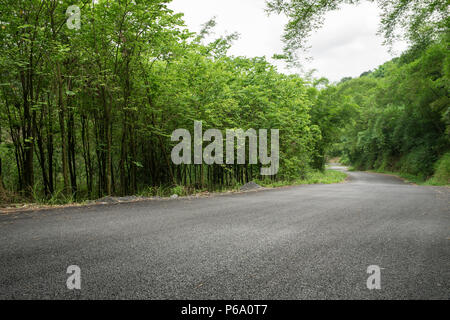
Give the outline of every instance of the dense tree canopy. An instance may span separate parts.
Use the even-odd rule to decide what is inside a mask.
[[[381,11],[380,30],[389,46],[400,37],[409,41],[410,47],[402,56],[384,64],[375,70],[362,73],[358,79],[343,78],[340,83],[327,86],[316,94],[311,114],[313,123],[320,123],[322,139],[320,156],[314,156],[316,164],[324,161],[321,157],[327,155],[343,155],[346,162],[359,168],[398,171],[416,176],[423,180],[435,176],[433,181],[437,183],[449,183],[450,168],[449,139],[450,110],[449,85],[449,53],[449,0],[367,0],[377,4]],[[301,0],[267,0],[267,8],[269,12],[286,14],[289,20],[285,28],[285,58],[291,62],[298,62],[298,49],[306,49],[306,44],[311,33],[322,25],[327,12],[337,10],[344,4],[356,5],[364,1],[356,0],[319,1]],[[346,125],[342,127],[339,120],[345,119]],[[335,143],[338,136],[341,136],[341,143]]]
[[[288,179],[306,174],[313,166],[312,159],[321,138],[320,126],[311,123],[309,85],[299,77],[280,74],[263,58],[228,57],[227,51],[236,35],[220,38],[204,45],[203,38],[216,23],[209,21],[198,35],[186,30],[181,15],[170,11],[164,1],[152,0],[128,1],[79,1],[81,28],[72,27],[74,15],[68,19],[66,12],[73,1],[21,0],[1,3],[0,58],[0,189],[36,198],[73,197],[80,199],[99,197],[113,194],[126,195],[162,187],[211,188],[246,182],[259,176],[259,165],[175,165],[170,161],[171,133],[178,128],[192,128],[195,120],[202,121],[204,128],[280,129],[281,167],[276,179]]]
[[[76,1],[77,10],[69,0],[19,0],[0,2],[0,202],[12,201],[17,196],[30,200],[63,201],[90,199],[106,195],[155,194],[163,188],[173,190],[216,189],[241,184],[253,179],[260,179],[260,164],[175,165],[170,158],[172,148],[171,133],[178,128],[192,129],[195,121],[202,121],[204,129],[280,129],[280,170],[271,180],[290,180],[305,176],[314,170],[324,170],[326,156],[343,153],[347,161],[364,168],[391,167],[428,177],[436,171],[436,161],[444,172],[448,161],[449,110],[448,85],[449,69],[447,36],[441,32],[445,7],[444,1],[431,1],[423,8],[414,1],[378,1],[385,9],[383,24],[388,38],[398,21],[409,21],[410,34],[429,26],[433,36],[404,55],[357,79],[345,79],[335,86],[324,79],[306,80],[296,75],[284,75],[263,58],[232,57],[226,54],[237,34],[206,43],[204,38],[215,25],[214,20],[208,21],[197,35],[186,30],[181,14],[173,13],[162,0]],[[337,8],[340,3],[358,1],[269,1],[269,9],[287,12],[292,20],[287,29],[287,46],[294,48],[319,22],[324,12]]]
[[[336,148],[343,151],[347,161],[363,169],[376,169],[403,172],[426,179],[431,177],[435,174],[440,183],[449,183],[450,118],[449,75],[450,59],[448,52],[448,37],[447,35],[421,52],[409,52],[381,66],[376,70],[358,78],[343,82],[334,87],[340,97],[346,97],[356,104],[360,114],[346,126],[342,136],[342,143]]]

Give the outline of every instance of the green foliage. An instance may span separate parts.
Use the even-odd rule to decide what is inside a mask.
[[[411,59],[411,51],[407,52],[401,57],[385,64],[370,74],[337,85],[336,89],[342,96],[346,96],[358,106],[359,113],[354,119],[354,125],[348,126],[343,132],[339,146],[342,151],[344,161],[360,169],[399,172],[413,177],[420,182],[432,177],[437,168],[435,164],[450,148],[449,128],[450,122],[448,116],[450,108],[449,92],[449,74],[448,70],[449,58],[447,48],[448,40],[443,36],[440,40],[428,46],[420,54],[413,48],[415,58]],[[439,176],[445,176],[446,166],[442,166]]]
[[[347,174],[340,171],[332,170],[326,170],[322,171],[314,170],[307,173],[304,177],[291,180],[281,180],[277,181],[263,180],[258,180],[257,183],[265,187],[278,187],[294,185],[320,184],[328,184],[341,183],[347,178]]]
[[[305,176],[314,164],[316,158],[324,159],[323,153],[333,134],[332,121],[342,121],[338,105],[328,109],[324,100],[321,107],[311,112],[317,98],[309,94],[310,84],[298,76],[281,74],[263,58],[230,57],[226,53],[238,35],[232,34],[204,44],[204,38],[216,24],[214,20],[208,21],[198,35],[185,29],[181,14],[173,13],[162,0],[118,1],[56,1],[22,0],[11,3],[1,2],[0,57],[0,143],[0,174],[0,182],[8,190],[42,202],[62,203],[111,195],[145,194],[150,195],[185,194],[198,190],[217,190],[236,187],[250,180],[260,178],[258,165],[188,165],[174,166],[170,160],[170,152],[174,144],[170,139],[171,133],[178,128],[192,129],[194,120],[202,121],[204,130],[215,128],[222,130],[233,128],[280,129],[280,171],[274,180],[287,180]],[[66,24],[66,8],[74,4],[81,8],[81,30],[69,29]],[[328,113],[320,116],[321,109]],[[322,119],[330,120],[321,125]]]
[[[436,163],[435,168],[435,172],[431,180],[430,179],[430,184],[437,185],[449,185],[450,183],[450,152],[448,152],[438,161]]]
[[[427,178],[446,179],[447,160],[436,163],[449,149],[450,121],[448,35],[442,33],[442,13],[445,7],[442,1],[431,1],[426,9],[412,1],[379,1],[383,6],[386,30],[407,20],[413,45],[407,53],[356,79],[344,78],[337,86],[324,79],[304,79],[296,75],[283,75],[264,58],[233,57],[226,54],[238,34],[232,34],[204,44],[205,37],[215,25],[215,20],[208,21],[199,35],[186,30],[181,14],[173,13],[162,0],[88,1],[59,1],[20,0],[0,2],[0,182],[0,198],[2,202],[22,198],[49,203],[63,203],[112,195],[179,195],[236,188],[250,180],[261,179],[259,165],[173,165],[169,154],[174,144],[169,138],[175,129],[193,127],[194,120],[202,121],[204,130],[215,128],[224,131],[231,128],[280,129],[280,171],[266,183],[327,181],[329,173],[324,173],[326,155],[340,155],[351,164],[364,168],[402,171]],[[271,10],[287,12],[291,21],[287,28],[286,41],[294,47],[302,37],[320,24],[323,14],[338,7],[340,3],[356,3],[360,1],[273,1],[268,2]],[[67,28],[66,8],[75,3],[81,11],[81,29]],[[431,15],[437,19],[424,24]]]

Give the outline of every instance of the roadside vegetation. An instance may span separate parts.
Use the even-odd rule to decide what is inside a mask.
[[[10,3],[0,2],[1,15],[0,22],[0,196],[2,202],[28,201],[62,203],[112,196],[147,194],[193,193],[204,190],[217,191],[229,189],[260,178],[260,165],[174,165],[169,157],[175,143],[170,141],[171,132],[182,127],[192,131],[194,120],[203,121],[203,131],[211,128],[226,129],[280,129],[280,171],[270,181],[290,181],[323,171],[329,124],[323,126],[321,120],[328,117],[336,126],[345,119],[330,114],[340,114],[341,110],[312,111],[318,90],[314,81],[280,73],[263,58],[232,57],[226,53],[237,36],[233,34],[219,38],[209,43],[204,40],[215,24],[214,20],[208,21],[198,35],[187,30],[180,14],[171,11],[163,1],[79,1],[81,22],[80,30],[66,27],[66,10],[74,1],[23,0]]]
[[[342,131],[341,142],[336,145],[334,152],[341,155],[343,163],[352,165],[359,170],[373,170],[377,172],[390,172],[397,173],[408,180],[418,183],[427,183],[433,185],[444,185],[450,183],[450,120],[449,75],[450,57],[448,53],[448,38],[447,35],[422,50],[410,50],[400,57],[388,62],[372,72],[368,72],[356,79],[346,79],[332,88],[339,97],[349,97],[357,106],[358,114]]]
[[[268,180],[258,180],[257,183],[262,186],[266,187],[270,187],[274,188],[279,187],[294,185],[322,184],[331,184],[344,182],[347,178],[347,174],[339,171],[326,169],[324,172],[318,171],[311,172],[302,178],[302,177],[293,180],[281,181],[283,180],[273,182]]]
[[[399,171],[392,171],[380,168],[371,169],[365,170],[370,172],[386,174],[393,175],[400,177],[406,181],[409,182],[420,185],[437,186],[450,186],[450,168],[448,160],[447,155],[444,155],[435,165],[434,175],[430,178],[426,178],[422,175],[416,175],[405,172]],[[349,172],[364,170],[353,166],[348,167]],[[346,161],[341,161],[345,164]]]
[[[414,7],[408,30],[412,46],[405,54],[356,79],[345,78],[339,84],[330,84],[328,80],[279,73],[266,59],[229,56],[228,50],[238,35],[230,34],[209,42],[205,40],[215,25],[215,20],[208,21],[200,33],[193,33],[186,29],[182,14],[172,12],[164,1],[153,0],[127,1],[76,1],[80,8],[81,28],[76,30],[67,26],[66,9],[75,1],[18,0],[13,2],[0,1],[0,203],[33,202],[54,204],[81,202],[106,196],[193,194],[198,192],[232,190],[250,181],[256,181],[266,186],[309,183],[330,183],[343,181],[345,174],[324,170],[327,156],[341,156],[345,162],[360,169],[390,170],[413,175],[434,184],[449,184],[449,145],[450,124],[448,32],[448,19],[440,17],[446,1],[437,1],[430,11],[436,21],[413,26],[416,9],[426,17],[430,12]],[[195,120],[203,122],[203,129],[280,129],[280,171],[268,180],[260,175],[260,165],[173,165],[169,155],[175,143],[170,141],[171,132],[182,127],[191,131]],[[288,16],[303,25],[286,27],[309,30],[318,26],[316,16],[337,8],[321,3],[311,12],[298,5],[309,1],[293,1],[294,7],[285,6],[291,1],[268,1],[272,11],[294,10]],[[301,43],[294,41],[304,33],[291,33],[286,39],[286,55],[278,57],[292,61],[292,50],[298,49]],[[398,1],[403,5],[414,1]]]
[[[392,44],[400,35],[410,43],[409,49],[400,56],[375,69],[363,73],[357,78],[344,78],[337,84],[326,84],[325,89],[321,89],[312,112],[318,109],[316,117],[322,117],[324,109],[333,112],[341,107],[348,113],[343,113],[346,125],[341,128],[337,125],[329,124],[334,130],[329,131],[331,141],[338,136],[340,141],[327,150],[329,155],[341,157],[343,163],[353,166],[359,170],[374,170],[380,172],[396,172],[412,181],[435,185],[445,185],[450,183],[450,62],[449,47],[450,33],[449,2],[445,0],[422,1],[418,0],[372,0],[381,8],[382,16],[380,27],[380,33],[384,34],[387,45]],[[342,0],[318,2],[313,1],[269,0],[269,8],[271,12],[283,12],[289,17],[290,21],[286,28],[285,39],[285,55],[288,60],[296,62],[298,50],[304,48],[307,37],[322,24],[326,12],[339,9],[340,4],[359,4],[361,0],[351,1]]]

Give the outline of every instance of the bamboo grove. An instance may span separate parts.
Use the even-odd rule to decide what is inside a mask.
[[[203,128],[253,128],[280,129],[281,153],[281,167],[276,179],[284,179],[306,174],[312,167],[313,157],[322,157],[316,151],[322,135],[319,126],[312,123],[310,114],[309,85],[299,77],[280,74],[263,58],[229,57],[226,52],[237,35],[230,35],[205,44],[203,39],[215,22],[208,22],[199,34],[188,32],[180,15],[172,12],[163,1],[79,1],[81,24],[80,30],[68,28],[66,10],[72,1],[25,1],[1,1],[0,58],[0,130],[1,190],[30,198],[63,196],[78,199],[96,198],[105,195],[132,195],[145,189],[163,186],[194,188],[214,188],[242,183],[258,177],[259,168],[254,165],[225,165],[217,166],[189,165],[175,166],[170,162],[171,132],[178,128],[192,128],[194,120],[203,121]]]
[[[270,179],[285,181],[305,177],[311,172],[324,169],[327,153],[343,155],[346,160],[369,168],[383,159],[392,164],[415,147],[404,151],[371,149],[368,132],[374,133],[379,113],[395,114],[399,127],[406,123],[405,110],[426,122],[424,130],[433,133],[423,143],[433,151],[426,168],[417,169],[428,177],[433,174],[433,165],[448,149],[447,106],[448,61],[443,40],[439,48],[431,49],[431,61],[439,75],[431,75],[414,65],[391,68],[381,77],[379,71],[362,78],[330,86],[326,80],[304,79],[296,75],[284,75],[263,58],[234,57],[226,53],[238,35],[233,34],[208,42],[204,40],[216,23],[211,19],[199,33],[189,32],[183,21],[183,15],[169,10],[166,0],[75,1],[80,10],[80,28],[69,28],[67,10],[75,2],[66,0],[0,0],[0,202],[13,201],[18,197],[29,200],[44,199],[80,200],[97,198],[107,195],[135,195],[147,190],[150,194],[161,188],[178,188],[187,192],[200,189],[217,190],[261,178],[259,165],[174,165],[169,157],[172,149],[171,133],[178,128],[192,128],[195,121],[201,121],[204,129],[280,129],[280,171]],[[425,87],[430,96],[424,97],[409,95],[410,99],[421,102],[417,105],[392,94],[378,98],[402,81],[409,88],[416,76],[424,81],[416,85],[418,91]],[[423,49],[404,65],[420,59]],[[429,97],[434,93],[438,95],[436,104]],[[411,75],[408,81],[402,79],[405,72]],[[424,124],[418,120],[412,127]],[[427,110],[431,102],[435,110]],[[421,63],[429,63],[426,56]]]

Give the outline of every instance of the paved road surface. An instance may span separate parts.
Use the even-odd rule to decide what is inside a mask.
[[[408,185],[394,177],[370,173],[350,172],[350,181],[344,184],[301,186],[272,190],[189,200],[183,199],[66,209],[5,215],[0,215],[0,298],[79,299],[101,298],[124,299],[429,299],[450,299],[450,234],[449,189]],[[81,269],[82,291],[69,291],[66,287],[68,265],[78,265]],[[381,290],[367,290],[367,268],[371,265],[381,266]]]

